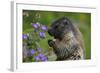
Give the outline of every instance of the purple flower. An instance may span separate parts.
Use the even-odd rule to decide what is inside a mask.
[[[44,25],[42,25],[41,29],[45,31],[47,30],[47,27]]]
[[[47,61],[47,57],[43,54],[39,53],[41,54],[37,54],[39,55],[35,56],[35,60],[38,61],[39,60],[43,61]]]
[[[47,61],[47,57],[43,54],[39,54],[38,56],[40,57],[41,61]]]
[[[39,35],[42,39],[43,38],[45,37],[45,32],[40,32]]]
[[[40,59],[43,61],[47,61],[47,56],[46,58],[45,56]]]
[[[36,23],[33,23],[32,26],[36,29],[40,26]]]
[[[31,55],[35,54],[35,50],[31,49],[30,51]]]
[[[25,34],[23,34],[22,37],[23,39],[27,39],[29,37]]]
[[[39,56],[35,56],[35,60],[38,61],[40,60],[40,57]]]
[[[42,53],[38,54],[38,55],[40,58],[44,57],[44,54],[40,54]]]
[[[38,54],[36,57],[35,55],[35,59],[36,61],[41,60],[42,54]]]

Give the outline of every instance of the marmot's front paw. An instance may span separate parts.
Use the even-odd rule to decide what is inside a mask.
[[[48,40],[48,43],[51,48],[55,43],[53,40]]]

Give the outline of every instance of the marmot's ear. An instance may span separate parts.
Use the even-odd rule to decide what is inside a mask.
[[[71,23],[70,19],[66,17],[63,17],[63,23],[67,25],[70,25]]]
[[[62,20],[63,23],[66,24],[68,23],[68,18],[67,17],[63,17]]]

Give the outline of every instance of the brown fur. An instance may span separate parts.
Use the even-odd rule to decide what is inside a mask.
[[[52,28],[50,31],[53,31],[49,34],[51,34],[55,37],[57,37],[53,40],[49,40],[49,44],[51,48],[52,47],[54,51],[57,56],[57,60],[74,60],[85,59],[85,51],[83,38],[80,31],[79,30],[77,26],[76,28],[76,26],[72,24],[70,20],[66,18],[61,18],[63,19],[60,19],[55,22],[54,21],[53,27],[55,26],[62,27],[62,23],[64,22],[68,22],[66,23],[68,24],[64,23],[64,26],[67,26],[65,30],[61,31],[63,30],[61,29],[54,30],[57,28]],[[56,33],[59,33],[57,31],[63,32],[61,33],[60,33],[56,35]],[[61,34],[65,33],[64,35]],[[59,37],[61,35],[60,34],[63,36]],[[66,30],[67,28],[67,32]]]

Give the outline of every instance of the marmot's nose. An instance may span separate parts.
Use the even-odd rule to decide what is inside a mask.
[[[49,35],[53,36],[54,33],[52,29],[48,29],[48,31]]]

